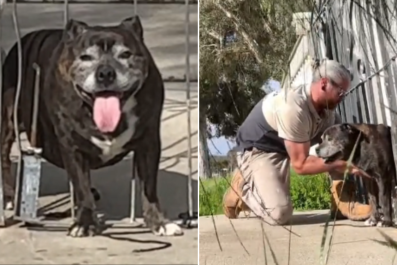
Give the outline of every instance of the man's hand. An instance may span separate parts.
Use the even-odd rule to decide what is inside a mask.
[[[364,171],[352,164],[348,165],[348,162],[343,160],[337,160],[329,164],[334,167],[334,171],[335,171],[342,174],[344,174],[346,171],[347,168],[347,173],[350,174],[358,175],[358,176],[371,178],[371,176],[369,175]]]
[[[351,171],[351,175],[352,174],[362,177],[371,178],[373,178],[364,171],[354,166],[353,167]]]

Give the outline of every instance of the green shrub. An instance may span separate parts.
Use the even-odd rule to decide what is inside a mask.
[[[219,214],[223,213],[222,204],[223,196],[230,184],[231,178],[227,177],[228,178],[215,178],[201,181],[199,191],[199,216],[211,215],[211,209],[213,214]]]
[[[331,200],[330,187],[330,183],[328,177],[324,174],[315,175],[311,176],[300,176],[291,171],[291,198],[295,210],[314,210],[329,209]]]
[[[311,176],[300,176],[291,171],[291,197],[295,210],[312,210],[329,209],[330,205],[330,186],[328,178],[323,174]],[[222,205],[223,196],[230,183],[232,178],[228,177],[229,178],[216,178],[204,180],[201,180],[199,191],[199,216],[211,215],[211,209],[213,214],[223,214]]]

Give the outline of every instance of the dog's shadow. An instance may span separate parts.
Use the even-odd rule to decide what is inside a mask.
[[[328,226],[330,228],[334,226],[336,227],[341,226],[345,226],[361,228],[366,228],[369,226],[364,225],[364,221],[353,221],[349,220],[346,218],[340,218],[334,219],[334,217],[330,217],[328,213],[315,214],[307,213],[298,213],[300,214],[295,214],[291,219],[291,225],[295,226],[304,225],[319,225],[322,227]]]
[[[113,166],[97,170],[91,171],[92,185],[99,191],[101,198],[97,203],[98,210],[105,215],[105,219],[110,222],[130,219],[131,199],[132,159],[126,159]],[[51,164],[44,162],[42,165],[42,174],[40,184],[40,214],[49,215],[57,219],[66,217],[70,211],[70,201],[68,180],[65,171]],[[188,176],[179,173],[160,169],[157,183],[160,206],[167,218],[173,220],[178,219],[180,214],[188,212]],[[142,218],[142,204],[140,188],[136,179],[135,202],[135,218]],[[192,179],[192,187],[193,209],[196,212],[198,208],[197,180]]]
[[[352,221],[345,218],[337,218],[336,220],[332,217],[331,219],[328,213],[310,213],[298,212],[293,215],[290,220],[288,224],[285,225],[286,227],[290,225],[294,226],[315,225],[319,225],[322,227],[328,226],[329,227],[336,226],[334,227],[341,226],[345,226],[361,228],[364,227],[364,228],[369,226],[364,225],[364,221]],[[245,217],[242,213],[239,218],[244,218],[253,219],[258,217],[251,215],[249,217]],[[271,220],[266,219],[266,221],[272,223]]]

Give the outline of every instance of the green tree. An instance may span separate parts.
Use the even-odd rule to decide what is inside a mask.
[[[237,129],[252,108],[266,93],[260,88],[270,79],[281,80],[284,72],[288,66],[288,59],[296,40],[295,29],[292,25],[292,16],[294,12],[310,11],[312,6],[311,0],[252,0],[248,1],[238,0],[200,0],[200,28],[199,32],[200,48],[200,132],[207,132],[204,136],[210,136],[231,138],[235,136]],[[205,161],[209,161],[205,151],[201,152],[202,171],[210,172],[209,168],[205,170]],[[208,132],[208,123],[215,125],[215,130]],[[204,146],[205,138],[200,137],[200,146]]]
[[[292,25],[292,13],[310,10],[309,0],[294,1],[280,0],[221,1],[215,0],[203,0],[200,4],[200,109],[209,122],[216,125],[215,136],[233,137],[238,127],[256,102],[264,96],[264,91],[260,89],[267,80],[272,79],[281,80],[288,63],[290,53],[296,41],[295,29]]]

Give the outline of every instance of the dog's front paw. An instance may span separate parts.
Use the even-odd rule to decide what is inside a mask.
[[[370,217],[369,219],[368,219],[364,222],[365,226],[376,226],[378,222],[374,219]]]
[[[14,208],[14,202],[13,198],[6,197],[4,200],[4,209],[7,210],[13,210]]]
[[[77,218],[70,227],[67,235],[73,237],[82,237],[93,236],[99,233],[100,231],[100,224],[96,215],[92,209],[88,209],[88,208],[83,207],[78,210]]]
[[[377,223],[377,227],[390,227],[394,226],[393,222],[389,220],[382,220],[384,221],[380,221]]]
[[[3,190],[4,194],[3,199],[3,206],[5,210],[13,210],[14,208],[15,192],[13,188],[9,185],[6,183],[4,183]]]
[[[153,233],[157,236],[180,236],[184,234],[182,228],[178,225],[174,223],[165,223],[153,231]]]

